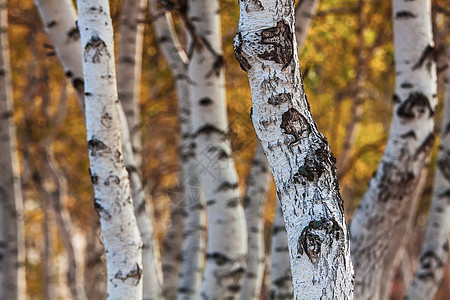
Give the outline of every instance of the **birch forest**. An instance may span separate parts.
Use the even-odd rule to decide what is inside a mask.
[[[0,0],[0,300],[197,300],[307,300],[311,299],[401,300],[450,300],[450,0],[11,0]]]

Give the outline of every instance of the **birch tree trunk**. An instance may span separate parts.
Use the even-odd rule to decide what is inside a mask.
[[[205,228],[205,206],[200,184],[198,169],[198,162],[195,158],[195,145],[193,137],[191,113],[191,103],[187,69],[188,59],[180,44],[175,31],[170,13],[164,9],[163,5],[154,0],[149,0],[149,6],[151,10],[154,29],[162,52],[166,59],[175,79],[175,85],[178,97],[178,110],[180,122],[180,158],[183,184],[184,228],[184,234],[182,250],[182,263],[178,287],[178,299],[195,299],[199,291],[204,264],[205,242],[204,232]]]
[[[226,102],[220,27],[219,4],[217,0],[189,1],[188,19],[193,24],[188,48],[193,50],[188,68],[191,102],[192,127],[194,134],[196,157],[198,161],[200,172],[200,180],[206,201],[206,208],[208,223],[206,264],[200,291],[200,299],[236,299],[239,294],[244,273],[247,250],[247,237],[244,212],[241,203],[238,187],[238,179],[232,156],[230,143],[228,137],[228,124],[226,112]]]
[[[380,299],[381,295],[380,287],[384,261],[390,247],[395,230],[408,220],[408,210],[426,158],[434,141],[433,128],[433,119],[436,103],[436,70],[432,56],[433,48],[430,1],[413,1],[393,0],[393,6],[396,84],[395,94],[393,98],[394,112],[391,125],[390,133],[385,151],[375,174],[371,181],[359,207],[356,211],[351,224],[352,257],[355,268],[355,299]]]
[[[78,0],[79,19],[78,24],[80,29],[85,87],[86,123],[90,165],[90,173],[94,187],[95,197],[94,203],[100,219],[106,255],[108,286],[107,285],[108,299],[142,299],[142,243],[134,213],[129,181],[122,157],[121,134],[114,57],[113,30],[109,12],[109,2],[105,0],[90,1],[84,0]]]
[[[306,39],[308,30],[313,19],[314,18],[320,1],[318,0],[301,0],[295,9],[295,32],[299,53],[303,46]]]
[[[10,300],[25,299],[25,251],[24,238],[23,205],[21,185],[18,156],[16,146],[16,136],[15,127],[13,121],[13,100],[9,54],[7,7],[5,0],[0,0],[0,34],[0,137],[0,150],[2,154],[0,156],[0,197],[1,201],[0,206],[0,227],[1,231],[0,250],[0,299]]]
[[[240,1],[240,17],[238,33],[235,39],[235,53],[240,65],[248,74],[252,96],[252,120],[257,134],[262,144],[272,170],[277,188],[277,195],[282,207],[287,231],[293,281],[295,299],[347,299],[352,297],[353,273],[350,257],[349,240],[335,169],[335,160],[325,137],[319,132],[311,114],[302,85],[297,54],[297,45],[294,33],[294,9],[292,1],[284,0],[247,1]]]
[[[272,236],[271,249],[270,285],[269,295],[269,299],[274,300],[289,300],[294,298],[292,282],[292,277],[290,263],[290,258],[288,244],[287,234],[281,206],[279,200],[277,200],[276,214],[274,219]]]
[[[120,19],[119,35],[117,71],[118,77],[118,93],[126,118],[130,132],[132,146],[135,160],[138,166],[141,166],[142,162],[141,152],[142,146],[140,126],[141,122],[140,114],[139,97],[142,68],[142,59],[145,9],[147,8],[147,0],[125,0],[122,5],[122,9]]]
[[[261,290],[262,286],[265,267],[264,227],[263,211],[267,196],[267,192],[271,178],[268,163],[263,150],[261,144],[258,142],[246,188],[244,202],[247,225],[248,241],[247,268],[245,273],[240,296],[240,299],[245,300],[260,299]]]
[[[437,164],[435,174],[433,191],[430,212],[418,268],[415,273],[413,281],[408,291],[406,299],[412,300],[416,299],[419,300],[434,299],[443,278],[449,255],[450,215],[450,113],[450,72],[450,68],[447,72],[447,80],[445,80],[445,94],[442,119],[441,124],[440,141]],[[448,58],[450,62],[450,47],[448,47]]]

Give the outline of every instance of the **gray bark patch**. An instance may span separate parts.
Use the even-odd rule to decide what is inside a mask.
[[[292,93],[281,93],[271,97],[268,99],[268,103],[275,106],[278,106],[284,103],[289,102],[291,101],[293,97]]]
[[[263,45],[268,45],[268,50],[258,56],[262,59],[273,61],[277,63],[282,64],[284,69],[290,64],[293,58],[294,49],[293,48],[293,36],[289,25],[283,20],[278,22],[276,26],[271,28],[265,29],[261,31],[261,38],[260,43]]]

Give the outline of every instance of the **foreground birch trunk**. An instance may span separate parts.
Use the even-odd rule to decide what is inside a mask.
[[[85,80],[85,86],[86,123],[91,176],[94,187],[95,197],[94,203],[100,219],[106,255],[108,285],[107,286],[107,299],[142,299],[142,243],[134,214],[129,181],[122,157],[122,152],[120,123],[114,59],[113,30],[109,12],[109,2],[105,0],[92,1],[78,0],[79,24],[82,48],[83,73]]]
[[[183,191],[184,221],[184,234],[182,250],[182,263],[178,286],[178,299],[195,299],[199,291],[204,264],[205,242],[204,232],[205,228],[205,205],[200,186],[200,181],[197,166],[198,162],[195,158],[195,144],[193,138],[191,112],[191,104],[187,70],[188,60],[187,56],[183,50],[176,35],[171,16],[158,1],[150,0],[149,5],[152,14],[153,26],[162,52],[173,74],[178,98],[178,111],[180,123],[180,168],[182,172]]]
[[[406,299],[411,300],[421,300],[434,299],[443,278],[449,255],[450,213],[450,107],[450,68],[447,72],[447,79],[445,82],[445,94],[442,119],[441,123],[440,142],[436,169],[435,174],[433,191],[430,212],[418,268],[415,273],[413,281],[408,291]],[[448,47],[448,61],[450,61],[450,47]]]
[[[387,253],[394,255],[391,243],[397,243],[391,239],[398,228],[402,228],[408,220],[408,212],[427,156],[434,141],[433,128],[433,117],[436,105],[436,71],[433,59],[433,45],[431,23],[431,8],[430,1],[413,1],[393,0],[393,7],[396,83],[395,94],[393,98],[394,112],[388,141],[382,159],[354,216],[351,224],[352,258],[355,268],[355,299],[381,299],[380,287],[384,261]]]
[[[294,34],[294,12],[293,1],[272,0],[252,1],[240,1],[240,17],[238,34],[235,39],[235,48],[236,56],[242,67],[248,74],[252,96],[252,119],[254,126],[268,159],[277,188],[277,194],[282,207],[287,231],[293,281],[295,299],[348,299],[352,297],[353,273],[349,247],[349,241],[335,169],[335,161],[325,137],[319,132],[310,112],[310,108],[303,90],[297,54],[297,45]]]
[[[196,158],[200,169],[200,180],[206,201],[206,207],[208,223],[206,263],[200,291],[200,299],[235,299],[239,296],[242,280],[245,270],[245,262],[247,250],[247,237],[244,212],[241,204],[238,186],[238,179],[233,160],[228,135],[229,131],[226,110],[225,86],[221,42],[219,4],[217,0],[189,1],[188,18],[192,24],[189,48],[193,50],[188,68],[191,102],[192,129],[194,134]]]
[[[270,182],[271,176],[267,160],[263,150],[261,144],[258,142],[247,184],[244,201],[246,221],[247,223],[248,243],[247,266],[242,286],[240,297],[243,300],[260,299],[261,290],[262,286],[265,267],[264,227],[263,211],[267,196],[267,192]]]
[[[11,74],[9,57],[8,25],[6,0],[0,0],[0,33],[0,134],[2,138],[0,140],[0,200],[0,299],[5,300],[18,300],[25,299],[25,254],[22,193],[21,186],[18,155],[16,148],[16,136],[15,127],[13,121],[13,97],[11,81]]]
[[[284,223],[282,209],[278,200],[277,201],[276,212],[273,224],[272,234],[271,249],[270,283],[269,295],[269,299],[274,300],[288,300],[294,298],[292,282],[292,277],[290,263],[290,258],[286,228]]]

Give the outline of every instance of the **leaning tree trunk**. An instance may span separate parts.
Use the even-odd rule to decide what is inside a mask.
[[[282,211],[279,200],[277,200],[276,214],[274,219],[272,232],[271,251],[270,282],[269,299],[274,300],[288,300],[294,298],[290,262],[287,234]]]
[[[445,272],[445,267],[447,264],[449,253],[450,215],[450,80],[450,68],[445,83],[445,94],[442,119],[441,124],[440,141],[437,164],[435,173],[433,193],[428,223],[426,228],[425,237],[418,268],[415,273],[413,281],[408,291],[406,299],[413,300],[420,300],[433,299],[438,290]],[[448,61],[450,61],[450,45],[448,48]]]
[[[349,239],[335,169],[335,160],[325,137],[319,132],[311,114],[302,85],[294,29],[294,12],[293,1],[287,0],[280,1],[266,0],[264,1],[240,1],[240,15],[239,28],[235,41],[235,52],[240,65],[248,74],[252,96],[252,120],[257,134],[262,144],[272,170],[277,188],[277,194],[282,207],[287,231],[295,298],[300,299],[322,298],[333,299],[343,299],[352,298],[353,274],[349,248]]]
[[[258,142],[247,184],[244,200],[245,213],[247,224],[248,241],[247,268],[245,273],[240,296],[242,300],[260,299],[261,290],[263,281],[265,266],[264,228],[263,211],[271,176],[267,160],[263,150],[261,144]]]
[[[90,172],[94,188],[95,198],[94,203],[100,219],[106,255],[108,286],[107,285],[108,299],[142,299],[142,243],[134,214],[129,181],[122,157],[121,132],[115,70],[114,55],[113,30],[109,10],[109,2],[105,0],[78,0],[79,19],[78,24],[80,29],[85,87],[86,123],[90,165]]]
[[[7,9],[6,0],[0,0],[0,34],[0,137],[0,149],[1,153],[0,158],[0,197],[1,201],[0,206],[0,231],[0,299],[10,300],[25,299],[25,251],[24,238],[23,205],[18,156],[16,146],[16,136],[15,127],[13,121],[13,111],[11,75],[9,56]]]
[[[295,9],[295,33],[298,46],[298,50],[300,51],[306,39],[308,30],[313,19],[314,18],[320,1],[318,0],[301,0]]]
[[[191,25],[189,47],[193,51],[188,68],[191,102],[192,127],[196,146],[195,151],[200,171],[200,180],[206,201],[206,207],[208,223],[206,264],[200,291],[200,299],[234,299],[239,296],[242,280],[245,270],[245,262],[247,250],[247,236],[244,212],[241,204],[238,186],[238,178],[235,168],[228,136],[229,131],[226,110],[225,88],[220,27],[219,4],[218,0],[204,0],[202,1],[189,1],[188,21]]]
[[[182,262],[178,285],[178,299],[194,299],[198,295],[204,263],[205,241],[204,235],[205,227],[205,216],[204,201],[200,187],[199,176],[197,167],[198,163],[195,157],[195,145],[192,134],[191,104],[187,70],[188,59],[177,38],[170,14],[160,2],[154,0],[150,0],[149,4],[152,14],[153,26],[162,52],[166,59],[175,79],[175,86],[178,97],[178,111],[180,123],[180,168],[182,172],[183,190],[184,196],[181,204],[184,208],[184,234],[182,250]],[[171,282],[176,280],[171,276]],[[178,212],[174,209],[173,213]]]
[[[392,253],[392,237],[396,230],[403,227],[403,223],[408,221],[408,210],[426,158],[434,141],[433,128],[433,117],[436,105],[436,71],[433,59],[433,45],[431,23],[431,10],[430,1],[414,1],[394,0],[393,5],[396,80],[395,94],[393,98],[394,111],[390,133],[385,151],[375,174],[351,222],[352,259],[355,267],[355,299],[379,299],[381,295],[380,287],[385,257],[388,252]]]

